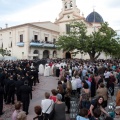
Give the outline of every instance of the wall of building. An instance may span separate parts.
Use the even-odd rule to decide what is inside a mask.
[[[34,40],[34,35],[38,35],[38,40],[40,40],[40,42],[45,42],[45,37],[48,37],[48,42],[53,42],[53,39],[56,39],[56,42],[59,36],[59,33],[57,32],[55,32],[51,30],[52,31],[48,30],[45,30],[41,28],[41,29],[36,28],[32,27],[30,27],[29,30],[30,34],[29,32],[30,36],[29,35],[30,39],[30,43],[33,38]],[[48,48],[36,47],[38,48],[34,47],[30,47],[30,49],[29,56],[31,60],[33,58],[33,54],[34,50],[38,50],[39,51],[38,58],[42,59],[43,57],[43,52],[44,50],[48,50],[49,52],[49,57],[52,58],[53,58],[53,51],[56,50],[52,48]]]
[[[7,50],[11,50],[11,56],[18,57],[16,58],[23,59],[27,59],[28,53],[28,28],[26,27],[20,27],[18,28],[8,29],[1,31],[0,30],[0,34],[2,34],[1,38],[0,38],[3,44],[3,49],[7,48]],[[16,45],[18,41],[19,43],[20,41],[20,34],[23,34],[23,37],[24,47],[19,47]],[[12,45],[9,44],[12,43]]]
[[[28,59],[29,45],[29,31],[28,26],[24,26],[26,27],[21,27],[14,29],[13,30],[13,43],[12,50],[13,56],[17,57],[19,59]],[[23,40],[24,46],[23,47],[17,46],[17,43],[20,42],[20,35],[23,34]]]
[[[51,30],[46,30],[41,28],[33,27],[32,27],[28,25],[29,26],[25,26],[19,27],[3,30],[0,31],[0,44],[4,43],[3,44],[3,49],[7,48],[7,50],[11,50],[11,56],[17,57],[19,59],[31,59],[33,58],[33,54],[34,50],[38,50],[39,52],[38,56],[39,58],[43,58],[43,52],[44,50],[48,50],[50,54],[50,58],[53,58],[53,52],[55,49],[46,48],[42,48],[30,47],[30,43],[33,38],[34,40],[34,35],[38,35],[38,40],[43,41],[45,41],[45,37],[48,37],[48,41],[51,42],[53,42],[53,39],[58,39],[59,33],[57,32],[55,32]],[[23,34],[23,38],[24,46],[20,47],[21,46],[17,46],[17,43],[20,42],[20,35]],[[12,47],[11,45],[12,42]]]
[[[58,25],[53,23],[49,21],[47,22],[41,22],[31,23],[34,25],[44,28],[58,32],[59,32],[59,26]]]

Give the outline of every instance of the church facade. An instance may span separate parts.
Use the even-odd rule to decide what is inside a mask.
[[[99,26],[100,28],[100,23],[104,21],[103,20],[101,16],[96,12],[94,11],[91,13],[85,18],[84,15],[80,15],[80,11],[77,7],[76,4],[76,0],[62,0],[62,9],[60,13],[59,14],[59,18],[54,21],[56,22],[53,23],[49,21],[44,22],[40,22],[28,23],[11,27],[7,27],[3,29],[0,29],[0,48],[6,49],[10,51],[10,55],[15,57],[18,59],[28,59],[55,58],[73,58],[73,57],[69,51],[64,52],[64,54],[62,50],[57,50],[55,43],[58,40],[59,36],[59,35],[63,35],[67,33],[68,27],[71,21],[77,20],[78,21],[82,21],[86,24],[87,28],[87,34],[91,34],[93,31],[98,30]],[[89,59],[89,57],[87,54],[83,54],[83,53],[75,56],[75,58]],[[99,57],[102,58],[106,57],[103,55]]]

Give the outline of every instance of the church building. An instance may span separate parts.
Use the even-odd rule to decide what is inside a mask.
[[[39,22],[27,23],[15,26],[9,27],[6,24],[6,28],[2,29],[1,27],[0,32],[0,48],[6,49],[10,51],[10,55],[17,58],[18,59],[33,59],[52,58],[74,58],[71,54],[70,51],[67,51],[63,53],[63,50],[57,50],[55,43],[58,39],[60,34],[61,35],[66,35],[69,30],[69,25],[71,21],[75,20],[79,21],[83,21],[86,24],[87,28],[87,34],[91,34],[93,31],[98,30],[99,26],[100,28],[100,23],[104,22],[102,17],[96,12],[94,10],[85,18],[83,14],[81,16],[80,11],[78,7],[77,9],[76,0],[61,0],[62,2],[62,9],[60,13],[59,14],[59,18],[54,21],[56,22],[53,23],[49,21],[41,22]],[[82,53],[75,56],[75,58],[90,59],[88,58],[90,57],[86,54]],[[104,58],[104,55],[101,55],[100,58]]]

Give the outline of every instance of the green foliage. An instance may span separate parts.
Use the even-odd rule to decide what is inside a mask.
[[[110,55],[115,54],[120,48],[119,42],[119,38],[118,37],[116,41],[116,33],[113,29],[109,27],[107,22],[103,23],[99,29],[92,32],[92,34],[88,35],[87,32],[87,26],[82,22],[81,21],[79,22],[73,21],[75,22],[70,23],[70,33],[65,35],[61,35],[58,40],[56,44],[58,47],[58,49],[63,49],[65,51],[72,51],[73,54],[78,54],[80,52],[88,53],[90,57],[91,60],[97,59],[101,53],[102,52],[103,52]],[[75,50],[77,50],[77,52],[73,52]]]
[[[6,56],[10,56],[11,54],[10,53],[11,51],[10,50],[8,51],[6,47],[6,49],[2,49],[1,47],[0,52],[0,53],[4,58],[5,54]]]

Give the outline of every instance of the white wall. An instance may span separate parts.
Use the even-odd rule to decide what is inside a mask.
[[[49,21],[47,22],[41,22],[31,23],[34,25],[44,28],[58,32],[59,32],[59,26],[58,25],[53,23]]]

